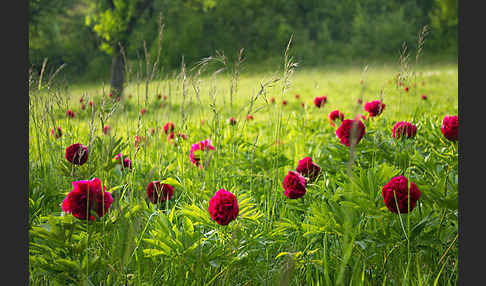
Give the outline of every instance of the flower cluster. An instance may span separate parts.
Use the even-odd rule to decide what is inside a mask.
[[[355,145],[359,143],[365,133],[365,127],[361,120],[357,119],[352,120],[348,119],[344,119],[341,124],[336,131],[336,134],[342,144],[349,147],[351,144]]]
[[[408,138],[415,137],[416,135],[417,129],[416,125],[403,121],[399,121],[394,125],[392,133],[393,134],[393,138],[397,138],[397,139],[401,137],[404,138]]]
[[[223,189],[218,190],[214,195],[209,201],[208,211],[212,219],[220,225],[228,225],[231,221],[235,220],[239,213],[239,207],[235,195],[229,192],[222,188]]]
[[[330,112],[328,116],[330,124],[331,124],[334,128],[335,124],[334,122],[337,120],[341,120],[340,121],[344,120],[344,113],[338,110],[334,110]]]
[[[452,141],[457,141],[458,139],[458,116],[454,116],[446,115],[443,119],[441,127],[441,131],[445,138]]]
[[[106,187],[102,184],[100,178],[95,178],[91,180],[76,181],[72,183],[73,187],[72,191],[69,192],[62,203],[62,210],[67,213],[71,213],[75,217],[84,220],[88,219],[92,221],[96,221],[95,214],[99,217],[104,216],[108,211],[113,201],[112,195],[106,191]]]
[[[410,181],[410,186],[407,178],[403,176],[399,176],[391,179],[382,189],[382,194],[384,202],[386,206],[391,212],[396,213],[407,213],[413,210],[417,202],[421,195],[420,191],[415,183]]]
[[[88,159],[88,148],[80,143],[76,143],[67,147],[65,151],[65,158],[71,163],[77,165],[83,165]]]
[[[166,201],[171,199],[174,193],[174,187],[169,184],[164,184],[159,181],[152,181],[147,185],[146,189],[146,193],[148,198],[153,204],[162,203]]]
[[[190,160],[193,164],[202,168],[201,160],[202,152],[211,150],[215,150],[210,139],[206,139],[192,145],[190,151]]]
[[[314,98],[314,102],[315,106],[319,108],[324,105],[327,101],[327,96],[322,96],[320,97],[316,97]]]
[[[373,100],[375,101],[368,102],[365,104],[364,109],[368,112],[370,117],[374,117],[380,115],[383,111],[385,108],[385,104],[383,103],[379,100]]]

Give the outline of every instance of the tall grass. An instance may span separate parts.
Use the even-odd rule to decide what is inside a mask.
[[[439,127],[444,114],[457,114],[457,66],[445,66],[432,70],[419,64],[417,55],[414,67],[408,65],[405,45],[398,65],[385,67],[371,65],[342,71],[312,69],[298,70],[292,56],[292,37],[284,49],[281,70],[266,74],[247,75],[240,73],[244,67],[243,49],[232,63],[222,53],[203,59],[196,66],[186,67],[183,57],[180,72],[175,75],[163,73],[157,61],[146,52],[136,71],[127,65],[128,79],[123,98],[119,102],[108,97],[103,86],[73,87],[54,80],[31,77],[29,87],[29,272],[31,285],[450,285],[456,285],[457,276],[457,146],[443,138]],[[61,212],[60,205],[74,181],[94,178],[100,178],[114,198],[110,212],[95,222],[84,222]],[[356,102],[359,97],[366,102],[380,98],[388,105],[381,116],[365,120],[366,133],[362,140],[350,149],[340,144],[327,120],[329,110],[340,109],[347,119],[364,112]],[[397,174],[404,174],[419,186],[422,195],[413,213],[396,215],[386,210],[381,195],[381,187]],[[288,170],[295,170],[298,160],[309,155],[322,169],[319,180],[308,185],[306,196],[297,200],[289,200],[283,194],[282,181]],[[217,225],[208,215],[208,201],[221,187],[237,195],[240,211],[238,218],[227,226]],[[146,197],[145,188],[152,180],[160,180],[175,186],[174,198],[162,204],[152,205]],[[89,162],[82,166],[71,166],[63,157],[65,148],[76,141],[89,145]],[[202,170],[189,162],[190,145],[207,138],[213,140],[214,152],[209,152]],[[418,126],[417,138],[398,142],[391,137],[391,127],[398,120],[409,120]],[[395,74],[405,75],[412,67],[416,86],[407,94],[396,87]],[[170,142],[162,127],[167,121],[175,122],[177,132],[186,133],[187,141],[177,136]],[[133,159],[133,170],[122,169],[111,161],[120,152]],[[330,101],[319,109],[313,106],[312,99],[325,93]],[[93,108],[79,109],[80,96],[94,101]],[[64,135],[56,141],[49,132],[55,126],[61,126]],[[66,109],[75,110],[75,118],[66,118]],[[113,128],[108,136],[101,131],[106,124]],[[227,119],[232,116],[238,120],[236,126],[229,125]],[[428,101],[422,101],[418,95],[423,92],[429,95]],[[137,147],[134,143],[135,134],[143,138]],[[255,117],[253,121],[245,120],[249,113]],[[156,98],[160,94],[167,95],[167,100]],[[295,93],[302,95],[299,101],[293,97]],[[274,105],[269,100],[272,96],[277,99]],[[143,107],[148,111],[143,115],[139,112]]]

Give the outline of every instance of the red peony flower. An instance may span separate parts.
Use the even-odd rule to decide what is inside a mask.
[[[409,91],[409,87],[407,85],[404,89],[405,92],[408,92]]]
[[[283,106],[286,106],[288,102],[285,100],[283,100],[282,103]]]
[[[305,107],[306,106],[304,102],[302,102],[301,105],[304,109]]]
[[[368,113],[369,111],[369,116],[372,117],[379,115],[382,113],[386,105],[379,100],[373,100],[375,101],[367,102],[364,107],[364,108]]]
[[[424,94],[421,95],[422,100],[427,100],[427,96]]]
[[[62,135],[62,131],[60,127],[58,126],[59,127],[54,127],[51,131],[52,134],[55,138],[56,139],[60,138]]]
[[[110,133],[111,129],[112,128],[108,125],[105,125],[103,128],[103,134],[108,135]]]
[[[121,165],[123,159],[123,167],[126,168],[130,169],[132,168],[132,164],[131,160],[127,157],[123,156],[122,153],[120,153],[116,155],[114,159],[117,163]]]
[[[162,98],[161,94],[158,94],[157,97],[158,101],[159,100]]]
[[[121,96],[118,96],[116,99],[117,102],[120,102],[121,98]]]
[[[187,138],[187,135],[183,133],[179,133],[176,135],[184,140],[188,139]]]
[[[403,137],[408,138],[415,137],[417,130],[417,126],[408,122],[400,121],[395,124],[393,128],[393,138],[399,138],[403,136]]]
[[[85,98],[81,97],[79,101],[81,103],[83,103],[83,99]]]
[[[291,199],[297,199],[305,195],[307,182],[305,178],[297,172],[293,171],[289,171],[287,175],[285,176],[283,181],[284,195]]]
[[[296,171],[302,175],[303,176],[308,178],[309,182],[313,182],[318,176],[321,170],[321,169],[318,165],[314,163],[310,157],[306,157],[298,161],[298,167],[297,165]]]
[[[88,219],[92,221],[96,220],[94,213],[96,213],[98,217],[104,216],[108,211],[113,201],[112,195],[106,191],[106,188],[97,177],[91,180],[77,181],[72,183],[73,187],[72,191],[70,191],[63,201],[62,206],[62,210],[67,213],[71,213],[75,217],[83,220]]]
[[[85,105],[83,104],[81,104],[81,109],[84,110],[85,110]]]
[[[452,116],[446,115],[443,119],[443,121],[441,127],[441,131],[446,139],[453,141],[457,141],[458,139],[458,116]]]
[[[391,212],[396,213],[400,212],[401,213],[407,213],[412,211],[415,206],[417,201],[421,195],[421,193],[416,184],[410,181],[410,189],[408,183],[409,183],[407,178],[403,176],[399,176],[391,179],[382,189],[382,194],[384,202],[386,206]],[[410,200],[410,209],[408,208],[409,204]],[[398,209],[396,208],[398,203]]]
[[[170,122],[167,122],[163,127],[165,133],[168,134],[168,132],[170,132],[174,131],[175,126],[174,123]]]
[[[190,155],[190,159],[193,164],[202,168],[202,166],[200,163],[201,159],[200,156],[201,152],[212,150],[214,150],[214,148],[210,139],[206,139],[194,144],[191,146]]]
[[[212,219],[220,225],[228,225],[231,221],[235,220],[239,213],[239,209],[237,201],[235,195],[229,192],[222,188],[223,189],[218,190],[214,195],[209,201],[208,211]]]
[[[94,106],[93,105],[93,101],[90,100],[89,103],[90,107]]]
[[[174,139],[175,135],[174,132],[170,132],[168,136],[167,137],[168,142],[169,141],[173,139]]]
[[[299,93],[298,95],[297,93],[295,96],[296,99],[299,99],[300,97]]]
[[[73,164],[78,165],[83,165],[88,159],[88,148],[85,146],[79,143],[75,143],[66,148],[65,153],[65,157],[67,160]]]
[[[253,120],[255,118],[253,116],[249,114],[247,117],[247,121]]]
[[[236,125],[236,119],[234,117],[230,117],[228,120],[229,124],[232,125]]]
[[[144,108],[143,109],[142,108],[140,112],[142,116],[143,115],[145,114],[147,110]]]
[[[152,181],[147,185],[146,190],[147,195],[149,200],[154,204],[165,202],[167,200],[172,198],[174,191],[174,187],[168,184],[163,184],[159,181]]]
[[[113,94],[111,93],[109,93],[109,97],[112,98],[113,96]]]
[[[354,119],[356,120],[344,119],[341,124],[336,131],[336,134],[342,144],[349,147],[351,144],[351,137],[355,138],[354,139],[354,145],[359,143],[365,133],[365,127],[361,120]]]
[[[74,118],[75,115],[73,111],[69,110],[68,109],[66,113],[68,117]]]
[[[325,96],[321,96],[323,97],[316,97],[314,98],[314,102],[315,106],[319,108],[324,105],[327,101],[327,97]]]
[[[340,121],[344,120],[344,114],[338,110],[334,110],[330,112],[328,116],[330,123],[333,127],[335,126],[334,121],[338,120],[339,119]]]

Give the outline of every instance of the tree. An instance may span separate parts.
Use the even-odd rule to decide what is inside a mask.
[[[113,96],[118,97],[122,95],[125,75],[125,60],[122,53],[124,48],[128,45],[128,40],[138,20],[146,13],[151,16],[153,12],[153,0],[104,0],[91,2],[92,12],[86,16],[86,25],[90,26],[97,35],[101,38],[102,42],[100,46],[101,50],[112,56],[111,77],[110,75],[111,92]]]

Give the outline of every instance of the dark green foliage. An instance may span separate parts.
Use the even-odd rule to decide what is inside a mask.
[[[228,55],[236,55],[239,49],[244,48],[249,63],[265,62],[275,64],[274,58],[281,58],[281,50],[286,44],[290,35],[294,35],[294,53],[297,61],[305,66],[376,59],[388,59],[396,57],[404,41],[412,53],[417,47],[417,37],[423,26],[428,25],[431,31],[426,38],[425,52],[455,56],[457,52],[457,1],[395,1],[381,0],[351,1],[318,1],[314,0],[296,1],[265,1],[257,0],[237,1],[233,0],[213,1],[190,0],[184,1],[83,1],[56,1],[56,5],[43,5],[40,0],[31,2],[29,12],[31,16],[29,37],[30,63],[38,71],[44,58],[48,56],[50,65],[56,67],[63,63],[68,63],[65,73],[69,75],[84,75],[83,79],[106,81],[109,75],[111,59],[105,52],[111,53],[118,42],[123,44],[129,61],[136,69],[140,60],[144,63],[144,40],[152,59],[158,53],[159,21],[161,13],[164,26],[160,66],[167,70],[180,67],[182,55],[186,64],[191,65],[202,58],[214,54],[217,49]]]

